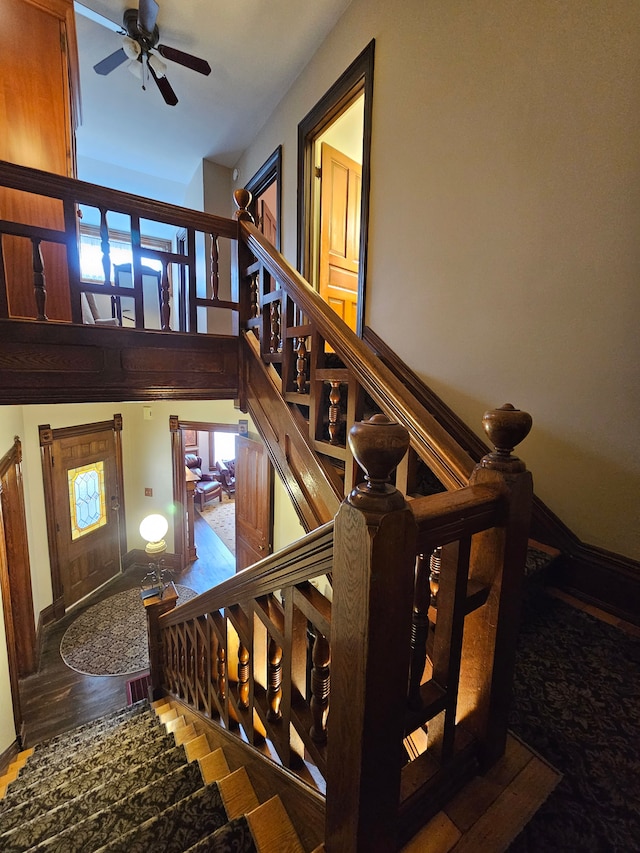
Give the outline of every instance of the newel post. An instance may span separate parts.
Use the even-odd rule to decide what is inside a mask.
[[[159,620],[162,615],[175,608],[178,594],[174,583],[169,583],[161,596],[157,595],[143,600],[147,618],[150,671],[149,700],[150,702],[160,698],[163,678],[163,660],[161,636]]]
[[[365,482],[355,488],[341,506],[335,519],[331,643],[331,695],[328,726],[328,749],[325,847],[328,853],[380,853],[397,849],[396,828],[409,665],[416,535],[415,519],[402,494],[389,483],[389,476],[404,456],[409,444],[408,432],[400,425],[390,423],[384,415],[376,415],[368,421],[354,424],[348,437],[353,456],[365,473]]]
[[[506,742],[508,715],[514,666],[533,494],[532,477],[525,464],[511,452],[529,433],[532,423],[531,415],[506,404],[500,408],[484,413],[483,426],[495,449],[480,461],[471,475],[470,485],[497,485],[502,488],[505,500],[503,520],[501,525],[473,537],[470,561],[469,577],[489,586],[489,595],[485,605],[467,617],[465,625],[458,711],[458,719],[480,740],[482,765],[487,768],[503,754]]]

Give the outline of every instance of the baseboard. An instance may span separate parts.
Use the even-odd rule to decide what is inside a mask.
[[[16,740],[0,754],[0,776],[4,774],[8,768],[11,762],[20,751],[18,741]]]
[[[632,624],[640,626],[640,563],[629,558],[592,546],[579,542],[565,552],[551,565],[548,577],[548,583],[571,594],[582,601],[593,605]]]

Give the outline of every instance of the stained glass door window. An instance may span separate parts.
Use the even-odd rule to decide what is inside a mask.
[[[95,463],[68,470],[69,499],[71,523],[71,538],[75,540],[105,525],[107,521],[105,496],[104,491],[104,464],[101,460]]]

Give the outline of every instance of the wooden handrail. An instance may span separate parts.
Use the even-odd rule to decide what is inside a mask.
[[[0,160],[0,185],[23,191],[95,207],[103,207],[112,211],[124,213],[134,213],[140,218],[146,218],[161,222],[180,225],[235,240],[238,236],[238,223],[232,219],[198,211],[97,185]]]
[[[429,412],[412,395],[393,374],[349,328],[306,281],[266,239],[251,222],[240,220],[240,237],[250,251],[279,283],[299,309],[315,324],[318,331],[354,374],[359,382],[391,418],[403,424],[409,432],[411,444],[447,488],[454,489],[466,485],[474,464],[468,453],[461,449]]]
[[[285,584],[292,585],[331,572],[333,559],[333,521],[319,527],[275,554],[270,555],[252,566],[242,571],[208,591],[190,600],[162,618],[160,627],[166,627],[211,612],[277,591]]]

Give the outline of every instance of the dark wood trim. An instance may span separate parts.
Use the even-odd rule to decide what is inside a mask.
[[[358,279],[357,334],[363,333],[366,290],[371,153],[373,81],[375,40],[372,40],[298,125],[298,202],[297,269],[310,281],[312,208],[312,183],[316,176],[312,158],[314,141],[346,108],[360,93],[364,93],[364,116],[361,203],[360,256]]]
[[[593,605],[632,624],[640,626],[640,562],[625,557],[576,540],[575,548],[564,553],[550,565],[546,578],[547,584],[558,587],[585,602]]]
[[[0,319],[0,395],[5,406],[37,403],[145,401],[160,399],[235,399],[238,393],[238,339],[231,336],[212,336],[142,331],[131,329]]]
[[[281,247],[281,222],[282,172],[282,145],[279,145],[276,149],[246,184],[245,188],[252,193],[253,198],[249,209],[257,222],[255,206],[256,200],[272,183],[276,182],[276,196],[277,208],[276,212],[277,230],[276,248],[280,251]]]

